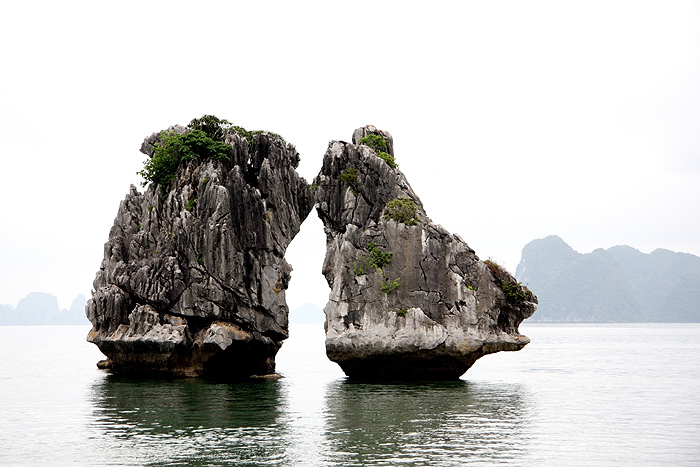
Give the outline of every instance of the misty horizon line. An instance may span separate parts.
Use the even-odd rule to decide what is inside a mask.
[[[571,248],[578,253],[587,254],[600,249],[606,250],[610,248],[619,247],[629,247],[643,254],[648,255],[658,251],[665,251],[700,257],[700,256],[694,254],[686,251],[678,251],[662,247],[656,247],[647,253],[637,248],[626,243],[609,246],[611,247],[597,247],[589,252],[577,250],[572,246]],[[24,297],[19,299],[16,304],[0,302],[0,307],[10,307],[13,311],[18,307],[20,302],[26,299],[33,294],[43,294],[52,296],[58,300],[59,296],[51,292],[37,291],[32,291],[27,293]],[[59,311],[64,311],[69,310],[74,302],[82,296],[87,301],[92,294],[78,293],[75,295],[70,295],[74,297],[70,302],[69,306],[59,307]],[[556,234],[551,234],[540,238],[533,239],[532,241],[544,239],[548,237],[558,237],[568,244],[562,237]],[[290,312],[303,307],[307,304],[319,305],[312,302],[305,302],[291,310],[290,306]],[[521,252],[521,256],[516,267],[522,260],[522,249]],[[295,279],[293,275],[291,279]]]

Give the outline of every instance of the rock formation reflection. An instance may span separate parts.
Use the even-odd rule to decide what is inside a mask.
[[[102,456],[109,455],[111,450],[122,463],[127,458],[135,465],[210,465],[223,462],[238,465],[250,462],[277,465],[283,460],[284,452],[280,445],[283,441],[279,419],[281,407],[279,381],[265,381],[228,385],[193,379],[167,381],[126,379],[110,376],[93,387],[94,423],[100,436],[97,441]]]
[[[527,395],[521,385],[457,381],[446,382],[370,384],[344,380],[299,382],[295,378],[229,385],[194,379],[167,381],[127,379],[109,376],[92,387],[91,453],[99,453],[99,464],[115,460],[121,465],[275,465],[363,466],[368,465],[518,465],[526,458],[531,436],[527,421],[532,417]]]
[[[515,465],[524,456],[527,445],[527,435],[524,431],[524,423],[527,417],[527,406],[522,387],[518,385],[475,383],[462,381],[406,384],[371,384],[336,381],[328,385],[326,401],[329,413],[327,439],[330,450],[330,464],[347,466],[355,465],[473,465],[481,463],[492,465]]]

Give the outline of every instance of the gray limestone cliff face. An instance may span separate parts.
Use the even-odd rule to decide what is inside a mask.
[[[194,159],[179,167],[175,181],[163,190],[152,183],[143,194],[133,186],[121,204],[104,250],[104,258],[94,281],[94,291],[85,311],[93,326],[88,337],[108,357],[107,364],[114,372],[161,373],[177,376],[209,376],[232,379],[273,373],[275,355],[288,333],[288,309],[284,295],[290,279],[291,266],[284,259],[285,251],[313,206],[313,196],[308,183],[295,172],[300,158],[294,147],[275,135],[263,133],[255,135],[251,143],[231,129],[223,139],[231,148],[231,160]],[[152,157],[160,135],[155,134],[143,141],[142,152]],[[179,125],[168,130],[182,134],[189,131]]]
[[[480,261],[473,250],[458,236],[451,234],[428,218],[419,199],[399,169],[393,168],[370,147],[359,142],[364,135],[380,135],[386,141],[387,153],[393,156],[393,140],[390,134],[370,126],[355,130],[352,143],[331,141],[323,160],[323,166],[315,181],[317,211],[324,224],[327,240],[323,272],[331,289],[330,297],[325,309],[326,349],[328,357],[339,364],[349,377],[374,379],[442,379],[459,378],[481,356],[494,352],[520,350],[530,341],[518,331],[519,324],[535,312],[537,299],[530,291],[516,282],[512,275],[494,263]]]

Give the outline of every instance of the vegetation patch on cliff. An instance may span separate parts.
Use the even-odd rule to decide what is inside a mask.
[[[163,131],[160,135],[160,143],[155,147],[152,157],[145,161],[143,170],[138,172],[144,179],[144,186],[150,182],[164,189],[172,183],[175,179],[178,168],[184,162],[196,159],[206,159],[230,161],[233,148],[224,142],[226,134],[231,130],[246,138],[250,151],[253,151],[253,141],[255,135],[264,133],[264,131],[249,131],[239,126],[235,126],[228,121],[211,115],[206,115],[198,119],[194,118],[187,127],[190,131],[184,134]],[[274,133],[266,132],[270,135],[278,137],[284,141],[282,137]]]
[[[368,274],[372,268],[383,274],[383,268],[391,262],[392,252],[384,252],[373,242],[369,242],[365,247],[368,252],[368,255],[363,253],[357,262],[352,261],[353,269],[357,276]]]
[[[144,169],[138,172],[144,179],[144,185],[151,181],[158,186],[165,187],[169,186],[171,182],[175,180],[177,170],[181,163],[197,158],[210,158],[216,160],[230,160],[231,147],[220,141],[216,141],[209,137],[204,131],[194,130],[182,135],[173,132],[169,133],[162,132],[160,145],[156,146],[153,156],[144,162]]]
[[[341,183],[347,183],[350,189],[355,196],[358,196],[361,192],[361,187],[359,183],[359,178],[357,170],[353,167],[348,167],[345,171],[341,172],[340,179]]]
[[[390,265],[393,253],[389,251],[384,251],[374,242],[369,242],[365,247],[368,253],[363,253],[357,262],[351,260],[354,272],[356,276],[360,276],[368,274],[374,269],[382,276],[379,283],[381,291],[388,295],[400,286],[400,277],[390,281],[385,275],[384,267]]]
[[[385,139],[379,135],[375,134],[370,134],[360,139],[360,144],[364,144],[373,149],[377,152],[382,151],[386,152],[388,149]]]
[[[394,291],[395,289],[399,287],[400,283],[400,279],[399,278],[392,280],[387,279],[389,278],[385,278],[383,282],[381,282],[380,287],[383,292],[387,295],[388,295]]]
[[[385,209],[385,215],[391,219],[409,226],[414,226],[421,222],[417,214],[418,208],[414,201],[410,198],[405,198],[401,197],[392,200],[387,203]]]
[[[250,152],[254,149],[254,136],[265,133],[285,141],[281,135],[273,132],[262,130],[258,130],[250,131],[240,126],[234,125],[230,122],[224,119],[219,119],[218,117],[210,115],[204,115],[202,118],[194,119],[188,124],[188,128],[204,131],[211,139],[218,141],[223,141],[226,134],[229,129],[234,131],[246,139],[248,143]]]
[[[483,261],[498,281],[508,303],[514,305],[526,301],[530,302],[534,300],[534,294],[525,286],[519,282],[515,282],[509,279],[509,275],[502,266],[498,265],[495,261],[489,259]]]
[[[519,282],[504,282],[500,285],[506,297],[506,299],[509,303],[514,304],[526,301],[533,301],[534,297],[533,293],[525,286],[524,286]]]
[[[193,198],[189,200],[187,205],[186,210],[191,212],[194,208],[195,207],[197,202],[197,198]]]
[[[373,149],[377,154],[381,158],[393,169],[398,167],[393,156],[387,152],[388,148],[387,144],[384,138],[379,135],[372,134],[361,138],[359,142]]]

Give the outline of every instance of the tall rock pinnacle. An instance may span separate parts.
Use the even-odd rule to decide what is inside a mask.
[[[139,193],[134,186],[121,204],[104,250],[104,258],[95,280],[93,295],[87,306],[87,315],[94,326],[87,337],[108,357],[106,365],[116,372],[161,373],[179,376],[208,376],[231,379],[273,373],[275,355],[288,333],[288,310],[284,294],[290,279],[291,266],[283,259],[286,249],[314,204],[310,186],[295,172],[300,158],[294,147],[276,135],[263,132],[251,133],[222,121],[203,119],[187,127],[176,126],[146,139],[141,150],[153,158],[142,174],[152,181],[145,193]]]
[[[323,272],[331,289],[330,299],[324,310],[326,315],[326,349],[328,357],[339,364],[348,376],[373,379],[441,379],[458,378],[480,357],[493,352],[521,350],[530,340],[518,332],[519,324],[535,312],[537,298],[501,267],[490,261],[480,261],[473,250],[458,236],[451,234],[428,218],[419,199],[394,161],[393,137],[388,133],[369,126],[355,130],[352,144],[338,141],[331,142],[323,160],[323,167],[315,180],[317,211],[324,224],[327,240]]]

